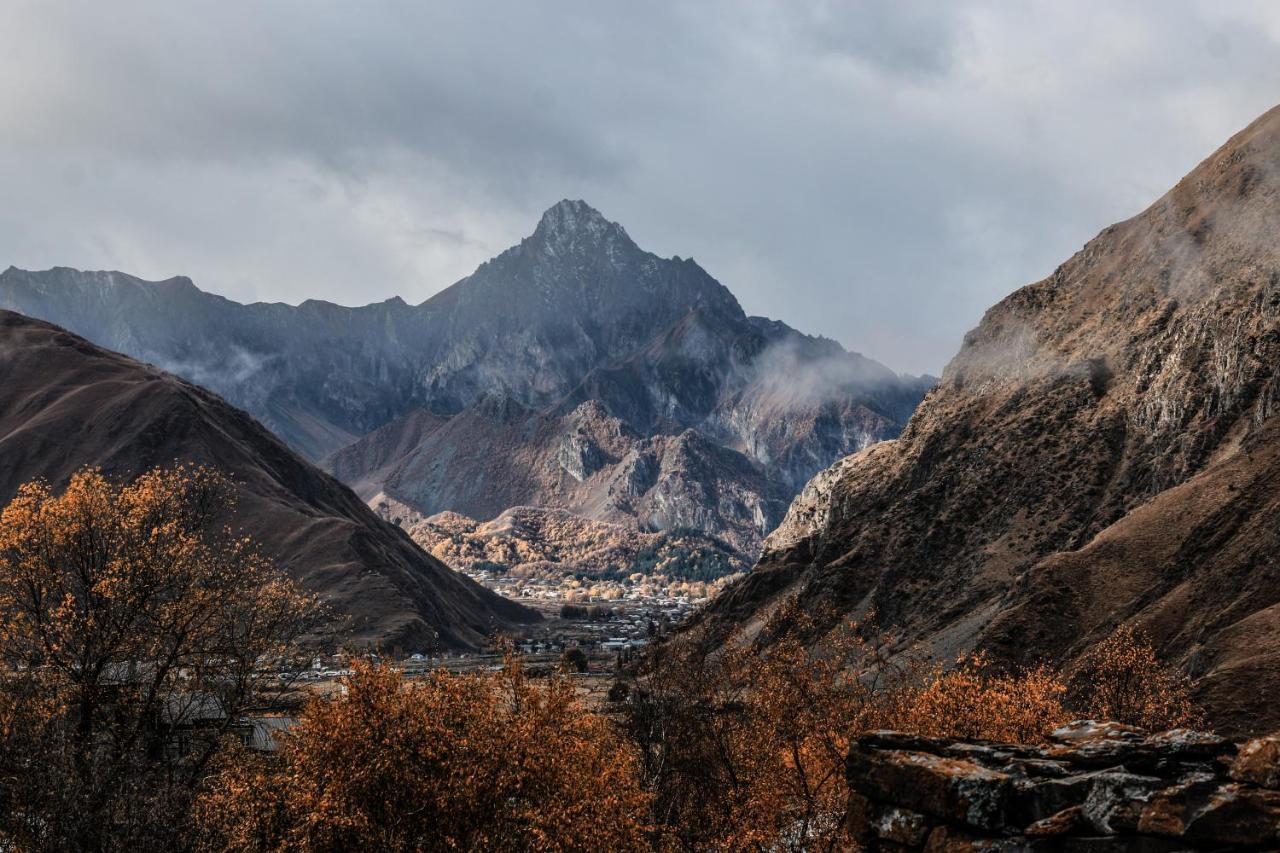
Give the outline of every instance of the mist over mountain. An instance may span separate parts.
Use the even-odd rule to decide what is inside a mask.
[[[1071,663],[1122,624],[1142,630],[1192,677],[1213,721],[1229,730],[1267,731],[1280,725],[1280,313],[1280,112],[1277,107],[1230,140],[1142,214],[1106,229],[1046,279],[1017,291],[989,310],[899,437],[843,459],[811,481],[768,542],[754,571],[714,602],[706,621],[722,635],[756,624],[783,596],[798,594],[806,606],[875,619],[907,643],[922,643],[946,660],[958,651],[981,647],[1008,661]]]
[[[185,277],[150,283],[116,272],[6,270],[0,277],[0,306],[42,318],[212,389],[252,414],[297,450],[331,468],[369,499],[382,491],[426,514],[447,509],[487,519],[514,505],[555,506],[599,518],[631,517],[652,528],[692,524],[753,552],[809,478],[841,456],[898,433],[932,379],[902,377],[870,359],[777,322],[747,316],[731,293],[692,260],[660,258],[637,247],[623,228],[581,201],[562,201],[548,210],[530,236],[419,306],[395,299],[354,309],[321,302],[243,305],[201,291]]]
[[[236,483],[237,512],[229,522],[246,534],[308,590],[319,594],[341,620],[336,628],[343,639],[420,650],[469,649],[482,645],[491,634],[537,619],[537,615],[454,572],[416,546],[403,531],[376,516],[350,490],[297,455],[253,419],[206,390],[152,367],[103,349],[46,322],[0,310],[0,506],[8,502],[23,483],[40,477],[60,489],[77,469],[95,465],[111,476],[129,477],[178,461],[212,465]]]

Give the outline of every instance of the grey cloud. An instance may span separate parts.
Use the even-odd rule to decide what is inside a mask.
[[[562,197],[587,198],[654,252],[694,257],[738,295],[747,309],[832,338],[901,370],[938,372],[988,304],[1050,271],[1103,226],[1138,212],[1233,132],[1274,103],[1280,90],[1280,9],[1262,2],[1007,3],[970,0],[941,4],[907,1],[468,3],[199,2],[19,2],[0,6],[0,198],[0,266],[118,268],[153,279],[182,274],[230,298],[298,301],[312,296],[352,304],[388,298],[424,299],[529,232],[541,210]]]
[[[808,36],[817,49],[890,73],[910,76],[942,74],[952,68],[960,44],[966,35],[961,5],[931,2],[927,0],[865,0],[859,4],[827,0],[807,5],[796,5],[792,11],[798,23],[797,31]]]

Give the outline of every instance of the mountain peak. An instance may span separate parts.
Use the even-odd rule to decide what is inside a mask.
[[[552,227],[566,227],[573,228],[580,225],[589,226],[595,224],[606,226],[611,224],[599,211],[583,200],[563,199],[546,210],[540,220],[540,225],[548,225]]]
[[[614,247],[620,245],[635,247],[622,225],[605,218],[600,212],[582,200],[565,199],[560,201],[545,211],[530,239],[552,255],[589,247]]]

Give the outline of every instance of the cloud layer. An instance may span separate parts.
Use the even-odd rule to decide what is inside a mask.
[[[985,307],[1022,283],[1040,278],[1106,224],[1138,212],[1230,135],[1280,99],[1280,7],[1260,2],[909,2],[677,2],[459,3],[382,2],[54,3],[17,1],[0,6],[0,195],[0,266],[114,268],[151,278],[188,274],[202,287],[242,300],[369,302],[395,295],[421,301],[529,232],[543,209],[562,197],[586,198],[653,252],[694,257],[738,295],[746,309],[825,335],[903,370],[938,372]]]

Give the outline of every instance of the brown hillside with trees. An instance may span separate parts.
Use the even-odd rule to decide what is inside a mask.
[[[816,645],[808,641],[819,623],[790,602],[758,634],[727,653],[701,656],[696,643],[659,642],[636,670],[618,679],[607,706],[590,710],[579,701],[568,672],[532,681],[513,656],[500,671],[454,674],[442,670],[412,681],[391,666],[357,661],[338,691],[312,697],[272,752],[254,737],[253,719],[297,669],[298,640],[314,615],[314,605],[251,542],[221,522],[233,492],[225,477],[202,467],[155,470],[127,484],[82,470],[60,494],[39,483],[27,484],[0,517],[0,846],[18,851],[347,850],[847,850],[846,819],[851,796],[844,760],[857,736],[886,727],[918,735],[1036,742],[1065,721],[1097,711],[1157,729],[1194,721],[1185,683],[1135,634],[1118,634],[1070,677],[1050,669],[1001,670],[980,656],[945,662],[885,653],[894,643],[865,628],[845,623]]]
[[[908,642],[925,644],[944,656],[978,648],[1007,661],[1073,666],[1119,627],[1143,631],[1193,679],[1198,699],[1223,730],[1262,734],[1280,725],[1280,389],[1280,108],[1273,108],[1229,141],[1141,214],[1105,229],[1045,279],[1016,291],[987,312],[898,438],[849,456],[813,480],[769,539],[760,562],[744,580],[717,598],[709,617],[723,636],[760,621],[784,598],[799,593],[808,609],[831,607],[835,615],[859,618],[868,611]]]
[[[343,622],[344,636],[368,645],[400,645],[413,650],[467,650],[486,645],[495,633],[538,619],[538,615],[475,584],[421,551],[402,531],[380,519],[350,490],[297,455],[251,417],[210,392],[156,368],[102,348],[51,324],[0,310],[0,504],[13,498],[22,484],[37,477],[60,489],[84,465],[100,468],[107,476],[127,479],[178,460],[188,464],[213,466],[229,476],[239,511],[236,522],[275,563],[309,593],[319,594]]]

